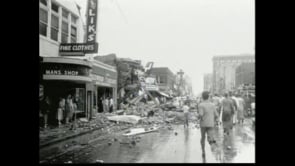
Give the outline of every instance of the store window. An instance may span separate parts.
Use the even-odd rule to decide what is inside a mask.
[[[52,13],[51,22],[51,39],[52,39],[56,41],[58,41],[58,35],[59,21],[58,17],[53,14]]]
[[[56,12],[57,14],[59,10],[59,6],[57,4],[53,3],[52,4],[51,8],[52,10],[52,11]]]
[[[67,10],[63,9],[62,12],[62,14],[63,18],[64,18],[68,19],[69,13]]]
[[[77,30],[75,26],[71,26],[71,43],[76,43],[77,41]]]
[[[85,106],[86,96],[85,89],[83,88],[76,88],[76,95],[75,95],[78,100],[77,103],[77,112],[80,113],[85,113],[85,109],[86,105]]]
[[[77,22],[77,17],[76,17],[73,15],[71,15],[71,20],[72,24],[76,24]]]
[[[68,31],[68,23],[64,21],[62,23],[62,43],[68,43],[68,34],[69,36]]]
[[[48,19],[48,15],[47,11],[43,9],[39,9],[39,20],[40,18],[39,25],[39,34],[44,35],[42,36],[47,36],[47,29]]]
[[[167,81],[165,76],[160,76],[159,84],[160,83],[166,83]]]

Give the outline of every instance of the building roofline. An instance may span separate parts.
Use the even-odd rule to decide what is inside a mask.
[[[152,71],[153,69],[157,69],[155,70],[160,69],[164,69],[168,70],[168,72],[174,75],[174,73],[167,67],[154,67],[150,70]]]
[[[112,72],[117,72],[116,69],[116,67],[109,65],[95,59],[92,61],[90,62],[93,62],[93,65],[98,67],[102,67],[107,70],[114,71]]]
[[[255,55],[253,54],[247,54],[243,55],[227,55],[221,56],[223,55],[217,56],[215,56],[211,59],[215,60],[222,59],[244,59],[251,58],[255,58]]]
[[[64,8],[70,12],[75,16],[79,18],[81,18],[78,7],[77,8],[77,3],[75,1],[63,0],[53,0],[53,2],[57,4],[63,8]],[[76,6],[74,7],[78,10],[74,11],[73,8],[69,8],[66,3],[72,3],[72,4]]]

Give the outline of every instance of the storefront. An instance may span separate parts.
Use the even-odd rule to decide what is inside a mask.
[[[69,58],[57,57],[45,57],[40,61],[41,67],[40,73],[41,77],[40,82],[40,87],[42,90],[42,96],[48,96],[51,101],[51,108],[50,112],[48,116],[48,124],[54,125],[57,123],[56,116],[59,100],[62,98],[66,99],[67,95],[71,95],[72,97],[77,99],[77,109],[75,112],[77,118],[84,117],[89,117],[90,112],[92,103],[91,104],[92,98],[91,93],[89,96],[89,92],[92,92],[92,86],[91,88],[92,80],[90,74],[92,66],[90,62],[85,60]]]
[[[117,72],[115,67],[96,61],[93,61],[91,76],[91,77],[93,81],[93,96],[94,100],[93,101],[93,107],[96,112],[102,112],[107,110],[104,110],[103,102],[107,99],[108,99],[112,98],[114,103],[113,108],[113,110],[116,110],[117,106]]]

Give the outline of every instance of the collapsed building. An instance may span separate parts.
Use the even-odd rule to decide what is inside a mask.
[[[127,104],[135,104],[141,101],[143,102],[152,101],[156,103],[161,103],[168,99],[168,100],[172,98],[169,94],[160,91],[157,79],[154,74],[153,76],[150,71],[152,70],[153,62],[149,62],[145,67],[142,65],[140,60],[135,60],[128,58],[119,58],[114,54],[107,54],[109,55],[97,56],[93,58],[109,65],[115,66],[117,68],[118,76],[117,80],[118,94],[118,109],[122,109],[120,107],[120,103]]]

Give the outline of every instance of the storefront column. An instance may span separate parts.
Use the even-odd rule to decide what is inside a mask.
[[[95,106],[94,113],[96,114],[98,111],[97,107],[98,109],[98,100],[97,87],[95,84],[93,90],[93,96],[94,94],[93,99],[93,106]]]
[[[88,120],[91,120],[93,113],[93,92],[94,86],[92,82],[90,83],[86,83],[86,116]]]
[[[116,111],[117,109],[117,89],[115,86],[113,89],[113,93],[112,97],[113,95],[113,100],[114,104],[113,107],[113,111]]]

